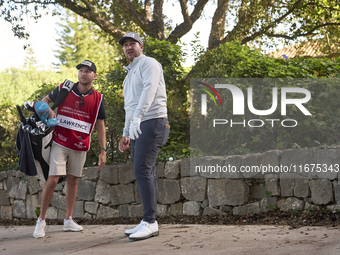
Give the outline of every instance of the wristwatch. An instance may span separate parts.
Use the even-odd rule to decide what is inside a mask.
[[[102,150],[106,151],[106,147],[101,147],[101,151]]]

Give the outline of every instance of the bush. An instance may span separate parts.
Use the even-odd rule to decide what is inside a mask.
[[[193,68],[194,77],[217,78],[340,78],[340,59],[331,60],[327,59],[274,59],[264,55],[258,50],[252,50],[245,46],[241,46],[238,42],[230,42],[202,55],[198,64]],[[231,132],[217,143],[228,143],[229,149],[223,155],[263,151],[271,149],[283,149],[295,146],[312,146],[325,143],[329,144],[338,143],[337,135],[340,124],[338,116],[340,115],[338,101],[340,90],[333,86],[328,86],[326,90],[322,90],[315,84],[311,84],[313,93],[313,104],[309,108],[312,113],[320,113],[319,109],[323,107],[325,112],[316,115],[305,123],[308,129],[300,130],[301,134],[282,130],[267,130],[252,132]],[[11,165],[13,169],[16,163],[15,138],[19,122],[19,118],[15,108],[15,104],[21,104],[25,101],[32,100],[39,101],[66,78],[76,81],[76,69],[64,68],[59,72],[11,69],[1,73],[3,95],[0,108],[1,115],[0,130],[1,145],[0,168]],[[183,54],[180,46],[150,38],[145,42],[144,54],[156,58],[163,66],[168,98],[168,114],[171,127],[170,135],[167,143],[160,151],[158,160],[163,161],[167,160],[170,156],[177,159],[189,156],[189,139],[190,132],[188,91],[190,86],[183,81],[185,72],[182,67]],[[106,121],[108,149],[108,163],[117,163],[129,160],[129,152],[124,153],[118,152],[118,143],[122,134],[125,116],[123,94],[123,81],[127,73],[120,64],[109,70],[99,74],[94,86],[98,91],[104,94],[107,117]],[[97,157],[100,150],[96,131],[92,136],[91,148],[87,158],[87,165],[93,165],[97,163]],[[267,102],[271,96],[270,91],[264,91],[262,98],[257,98],[262,102]],[[211,141],[210,147],[216,145],[216,141]],[[195,111],[191,117],[195,122]],[[227,141],[231,136],[235,142]],[[296,144],[296,136],[301,137]],[[194,150],[198,155],[201,151]]]
[[[311,58],[305,59],[301,58],[287,59],[275,59],[268,56],[264,55],[258,50],[249,49],[247,46],[243,46],[236,42],[229,42],[218,47],[213,50],[206,52],[202,57],[199,62],[194,68],[194,74],[192,78],[200,77],[209,78],[313,78],[322,77],[331,78],[340,77],[340,58],[333,60],[327,59]]]
[[[224,131],[220,130],[220,135],[216,133],[219,129],[213,134],[208,134],[207,130],[212,126],[212,118],[233,119],[233,115],[226,110],[232,108],[231,100],[224,100],[227,105],[213,110],[214,116],[208,114],[206,118],[194,109],[200,109],[200,98],[196,97],[193,98],[191,121],[192,135],[195,131],[195,136],[205,138],[200,141],[196,141],[196,145],[203,150],[205,154],[217,155],[214,153],[227,146],[228,149],[223,151],[223,155],[236,154],[243,154],[253,152],[261,152],[272,149],[285,149],[295,147],[313,147],[322,144],[340,144],[338,136],[340,122],[338,117],[340,113],[338,99],[340,95],[339,82],[333,78],[340,77],[340,59],[331,60],[327,59],[274,59],[264,55],[259,50],[252,50],[234,41],[223,45],[203,55],[199,64],[195,68],[195,77],[210,78],[234,78],[240,80],[241,87],[244,93],[247,87],[252,87],[256,92],[254,102],[257,102],[257,109],[267,109],[271,108],[272,88],[273,81],[276,88],[295,86],[296,78],[310,78],[311,80],[301,86],[311,91],[313,100],[307,104],[312,116],[307,118],[296,108],[291,109],[289,117],[296,120],[303,125],[290,129],[279,127],[273,128],[269,125],[262,128],[230,128],[224,127]],[[273,115],[263,117],[252,114],[246,110],[243,119],[283,119],[277,110]],[[264,78],[264,82],[271,85],[258,87],[255,79],[246,80],[246,78]],[[227,90],[219,93],[222,98],[231,98],[231,93]],[[206,129],[203,128],[203,123],[208,123]],[[219,137],[218,143],[214,138]],[[323,81],[327,77],[327,83]],[[281,78],[274,80],[271,78]]]
[[[39,70],[33,67],[19,69],[17,68],[9,68],[2,72],[0,72],[0,92],[1,90],[0,104],[8,103],[14,105],[18,104],[22,104],[24,101],[28,101],[28,97],[35,94],[36,90],[40,89],[45,84],[51,84],[56,86],[62,82],[67,78],[71,80],[77,80],[77,71],[75,68],[71,68],[61,67],[60,71],[56,72],[52,70]]]
[[[168,101],[168,117],[171,128],[169,138],[167,144],[160,150],[158,161],[165,161],[171,156],[176,159],[189,156],[189,125],[187,107],[187,98],[186,93],[189,85],[185,86],[183,79],[183,69],[181,65],[183,60],[180,46],[172,44],[168,42],[150,38],[145,41],[143,53],[148,56],[153,57],[162,64],[167,91]],[[108,163],[115,163],[126,162],[129,158],[130,152],[121,153],[118,149],[118,145],[122,135],[125,118],[123,91],[123,81],[127,73],[125,69],[121,65],[117,65],[106,73],[101,73],[96,80],[95,86],[100,92],[104,94],[107,117],[106,124],[107,129],[108,153]],[[95,164],[97,159],[96,158],[99,147],[96,132],[92,137],[91,149],[88,154],[88,165]],[[124,58],[122,63],[128,64]]]
[[[0,153],[0,169],[17,169],[18,167],[17,163],[18,161],[16,153],[16,136],[20,121],[16,106],[18,103],[21,107],[24,101],[39,101],[58,85],[65,80],[65,77],[70,77],[73,81],[77,76],[77,72],[75,68],[67,68],[63,67],[58,73],[50,70],[46,71],[46,70],[39,71],[33,67],[29,68],[25,69],[10,68],[0,73],[0,87],[3,94],[0,99],[0,111],[1,115],[0,124],[0,136],[1,140]],[[25,117],[29,117],[32,112],[23,111]]]
[[[18,127],[18,114],[15,106],[8,104],[2,104],[0,107],[1,116],[0,121],[0,141],[1,139],[0,148],[0,169],[4,170],[9,169],[18,169],[18,164],[17,166],[18,159],[17,159],[15,143],[16,135]]]
[[[171,127],[168,142],[161,150],[158,157],[158,160],[165,161],[170,157],[177,159],[189,156],[189,113],[188,115],[189,104],[187,96],[187,92],[189,89],[189,84],[185,84],[183,77],[185,72],[182,66],[183,60],[183,53],[180,46],[172,44],[166,41],[160,41],[156,39],[149,38],[145,43],[144,52],[147,56],[153,57],[159,61],[162,64],[167,91],[168,118]]]
[[[124,105],[123,90],[122,83],[126,75],[126,74],[122,67],[117,65],[114,69],[106,73],[99,74],[94,86],[98,91],[104,95],[105,107],[107,118],[105,122],[107,130],[106,134],[107,138],[107,153],[108,163],[117,163],[126,162],[129,158],[129,152],[121,153],[118,148],[119,141],[122,135],[125,117]],[[91,138],[91,148],[86,159],[88,164],[95,164],[97,161],[98,152],[100,151],[100,146],[98,142],[98,137],[96,132],[94,132]]]

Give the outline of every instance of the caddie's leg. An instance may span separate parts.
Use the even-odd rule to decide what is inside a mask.
[[[66,200],[66,219],[68,219],[71,217],[72,217],[76,200],[77,195],[77,191],[78,177],[71,175],[67,175],[66,179],[67,183]]]
[[[67,183],[66,200],[66,218],[64,221],[63,231],[82,231],[83,227],[73,220],[72,217],[76,200],[77,194],[77,189],[78,177],[74,176],[75,175],[68,174],[66,178]]]
[[[67,154],[69,150],[67,150],[61,146],[55,143],[52,143],[51,151],[50,155],[49,174],[48,178],[44,186],[42,193],[41,205],[41,209],[40,219],[45,220],[45,215],[48,207],[53,196],[54,189],[58,183],[60,177],[66,175],[66,170]]]
[[[42,220],[45,220],[46,216],[46,212],[51,200],[53,196],[54,190],[56,186],[58,183],[60,176],[49,176],[43,188],[41,200],[40,216],[38,217]]]
[[[78,182],[78,178],[82,176],[83,165],[84,165],[86,158],[86,152],[74,151],[70,151],[67,166],[67,174],[66,179],[67,183],[66,198],[66,217],[64,221],[64,225],[63,230],[66,231],[82,231],[83,227],[73,220],[72,217],[74,210],[75,202],[76,202]]]

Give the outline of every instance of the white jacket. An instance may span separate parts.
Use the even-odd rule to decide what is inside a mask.
[[[167,118],[167,109],[166,105],[167,99],[165,83],[161,64],[155,59],[142,54],[138,57],[135,57],[132,62],[128,67],[124,67],[129,71],[123,83],[124,88],[123,90],[124,96],[125,122],[125,126],[123,130],[123,136],[129,136],[129,131],[130,121],[133,117],[137,118],[141,118],[141,122],[151,119],[160,118]]]

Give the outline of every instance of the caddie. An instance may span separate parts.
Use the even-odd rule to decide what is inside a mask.
[[[67,187],[66,196],[66,210],[63,229],[65,231],[80,231],[84,228],[76,223],[72,218],[74,208],[77,194],[77,188],[78,178],[82,176],[82,171],[86,158],[86,154],[90,147],[91,133],[95,125],[97,131],[101,150],[98,163],[98,172],[106,163],[106,134],[104,121],[106,117],[103,95],[92,88],[93,82],[97,77],[97,72],[96,65],[89,60],[85,60],[76,66],[78,70],[78,81],[58,107],[57,114],[59,125],[54,128],[54,133],[53,142],[51,150],[49,175],[42,192],[40,214],[37,221],[33,236],[37,238],[45,236],[46,216],[46,212],[51,200],[56,186],[61,176],[66,176]],[[42,100],[48,104],[55,101],[63,85],[61,84]],[[56,117],[55,113],[50,107],[49,118]]]

